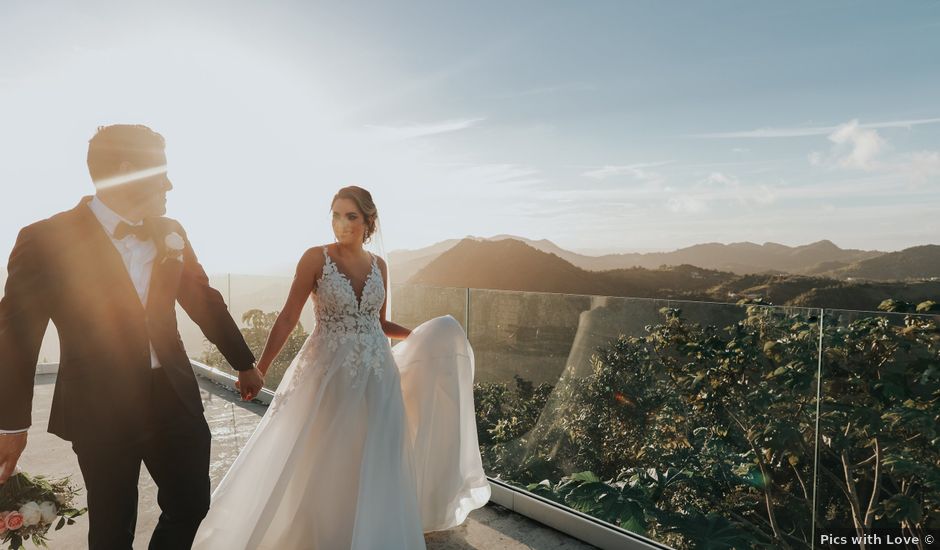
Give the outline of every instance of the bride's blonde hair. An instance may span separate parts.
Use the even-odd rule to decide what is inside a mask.
[[[368,242],[376,230],[378,217],[377,208],[369,191],[363,188],[356,186],[348,186],[340,189],[334,196],[331,203],[331,207],[339,199],[348,199],[354,201],[364,217],[366,229],[363,238],[363,243]]]

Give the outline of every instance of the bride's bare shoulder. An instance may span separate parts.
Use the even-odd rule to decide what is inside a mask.
[[[319,273],[322,269],[325,263],[325,256],[324,252],[326,245],[312,247],[306,250],[301,257],[298,263],[297,269],[298,273],[302,272],[307,273]]]
[[[384,258],[378,255],[375,255],[377,265],[381,268],[380,269],[384,271],[387,270],[387,266],[386,262]]]

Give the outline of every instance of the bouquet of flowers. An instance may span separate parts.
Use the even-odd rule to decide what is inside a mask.
[[[9,550],[23,549],[25,541],[31,541],[35,546],[47,547],[47,535],[50,529],[60,530],[63,526],[73,524],[75,518],[85,513],[88,509],[76,509],[72,502],[79,491],[69,484],[71,479],[49,480],[42,476],[30,476],[22,472],[18,472],[0,487],[0,545],[9,544]]]

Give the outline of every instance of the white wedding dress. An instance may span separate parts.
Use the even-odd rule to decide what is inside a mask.
[[[447,529],[463,522],[471,510],[481,507],[490,499],[490,487],[483,472],[476,431],[472,386],[474,365],[472,350],[460,325],[451,317],[439,317],[417,327],[408,339],[392,349],[380,326],[379,311],[385,299],[384,283],[374,259],[360,299],[324,249],[325,265],[315,293],[316,327],[284,375],[270,408],[214,493],[210,510],[197,535],[194,548],[201,550],[269,549],[360,550],[411,550],[425,547],[423,532]]]

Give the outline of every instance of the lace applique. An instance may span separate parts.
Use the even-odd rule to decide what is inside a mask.
[[[382,356],[387,340],[382,330],[379,315],[381,307],[385,299],[385,291],[381,275],[374,257],[360,297],[357,298],[350,279],[340,271],[324,247],[325,264],[317,286],[315,310],[317,322],[313,335],[332,352],[336,352],[343,344],[352,344],[351,349],[344,352],[342,367],[352,375],[354,385],[358,385],[364,378],[363,373],[371,373],[381,380],[382,374]]]

